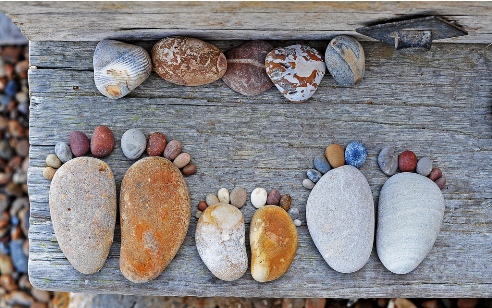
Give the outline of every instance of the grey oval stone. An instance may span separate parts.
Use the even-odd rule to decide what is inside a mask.
[[[327,47],[325,55],[325,62],[329,71],[337,83],[343,86],[352,86],[360,82],[364,75],[365,71],[365,57],[363,49],[359,42],[350,36],[340,35],[331,40]]]
[[[444,214],[444,198],[438,186],[431,179],[415,173],[400,173],[388,179],[383,186],[380,195],[378,209],[378,224],[376,238],[376,245],[379,258],[387,269],[396,274],[406,274],[415,269],[425,258],[431,250],[439,233]]]
[[[55,146],[55,153],[62,163],[65,163],[73,158],[72,153],[70,147],[67,143],[63,142],[58,142]]]
[[[58,169],[51,183],[49,195],[50,212],[54,231],[60,248],[68,260],[76,270],[84,274],[91,274],[100,270],[105,262],[112,244],[116,219],[116,187],[113,173],[106,163],[98,159],[90,157],[79,157],[68,161]]]
[[[315,157],[313,161],[314,165],[314,166],[320,173],[324,174],[328,172],[331,168],[331,167],[328,161],[327,160],[325,155],[323,155],[321,156]]]
[[[320,179],[309,195],[306,207],[306,217],[308,229],[317,248],[330,267],[341,273],[350,273],[361,269],[367,262],[372,251],[375,223],[374,203],[369,185],[363,174],[356,167],[349,165],[345,165],[331,170]]]
[[[384,147],[381,151],[378,156],[378,164],[382,172],[389,176],[391,176],[395,174],[397,170],[398,166],[398,155],[395,150],[391,147]]]
[[[428,157],[422,157],[418,162],[417,164],[416,171],[419,174],[427,177],[431,172],[433,167],[432,162]]]
[[[132,159],[138,159],[142,154],[146,148],[146,136],[138,129],[134,128],[126,131],[123,135],[121,139],[121,147],[124,154],[127,158]]]

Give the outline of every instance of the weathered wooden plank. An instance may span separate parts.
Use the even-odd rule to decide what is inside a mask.
[[[108,38],[148,40],[161,38],[170,35],[188,35],[209,39],[323,39],[339,34],[351,34],[365,40],[369,39],[356,33],[354,29],[368,24],[411,15],[440,15],[463,26],[469,32],[468,36],[444,40],[444,42],[475,43],[489,43],[492,38],[492,26],[491,5],[487,2],[472,2],[468,3],[452,2],[429,3],[425,2],[400,3],[374,2],[249,2],[229,3],[225,2],[189,3],[169,2],[161,3],[155,2],[143,3],[121,2],[67,3],[31,2],[21,5],[14,2],[4,2],[2,8],[19,26],[31,41],[95,41]]]
[[[101,96],[92,83],[91,60],[95,42],[37,42],[31,44],[31,64],[39,68],[29,70],[31,101],[29,190],[31,203],[30,256],[29,270],[32,284],[41,289],[151,295],[245,296],[283,297],[462,296],[492,296],[492,202],[491,179],[492,135],[491,124],[492,79],[490,51],[483,45],[438,44],[427,53],[399,53],[379,43],[364,43],[367,57],[367,77],[356,88],[340,88],[327,75],[314,97],[308,103],[296,104],[286,102],[275,88],[253,99],[239,96],[220,81],[201,87],[178,87],[159,79],[155,74],[130,96],[116,101]],[[113,170],[118,187],[125,172],[133,162],[123,156],[119,141],[126,128],[139,127],[147,136],[154,131],[162,131],[171,139],[179,139],[198,166],[197,174],[187,178],[194,213],[197,203],[208,193],[223,187],[243,186],[250,192],[256,187],[275,188],[292,195],[304,225],[299,228],[299,249],[291,269],[279,280],[265,284],[256,283],[248,273],[236,282],[224,282],[213,278],[199,258],[194,243],[196,219],[192,217],[189,231],[181,249],[166,271],[154,281],[144,284],[132,284],[121,275],[118,264],[120,234],[118,228],[108,260],[100,273],[82,276],[72,268],[59,249],[52,229],[48,204],[49,182],[41,177],[45,156],[52,152],[56,141],[67,140],[71,130],[82,130],[90,135],[94,127],[101,124],[112,127],[117,141],[115,151],[105,159]],[[363,141],[369,149],[368,160],[361,170],[368,179],[375,202],[387,177],[380,172],[376,162],[379,149],[391,143],[399,150],[412,149],[420,156],[429,156],[444,172],[449,183],[443,191],[446,201],[444,224],[435,246],[425,261],[409,275],[395,275],[383,268],[374,251],[367,265],[354,274],[338,274],[327,266],[315,248],[305,224],[305,205],[309,192],[301,186],[305,170],[311,166],[313,157],[322,153],[325,146],[333,141],[345,144],[355,139]],[[248,226],[255,209],[249,203],[242,209]],[[217,46],[228,47],[232,42],[216,42]],[[327,42],[313,42],[320,48]],[[147,49],[153,42],[146,42]]]

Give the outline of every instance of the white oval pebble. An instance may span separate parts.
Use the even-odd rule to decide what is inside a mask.
[[[297,227],[301,226],[302,224],[301,220],[297,219],[294,220],[294,225]]]
[[[130,159],[138,159],[142,154],[146,148],[147,143],[145,135],[139,130],[134,128],[135,129],[130,129],[125,132],[122,136],[121,141],[121,148],[125,156]]]
[[[229,204],[230,200],[230,196],[229,192],[226,188],[220,188],[217,194],[218,198],[218,200],[222,203],[224,203]]]
[[[305,188],[310,190],[314,188],[315,184],[316,183],[314,183],[309,179],[304,179],[302,183],[302,184]]]
[[[215,195],[211,193],[210,193],[206,195],[206,200],[205,200],[208,206],[211,206],[215,204],[219,203],[219,200],[216,195]]]
[[[198,220],[201,216],[202,214],[202,211],[198,210],[195,212],[195,216]]]
[[[252,205],[256,208],[259,208],[265,205],[267,200],[267,191],[263,188],[255,188],[251,194],[251,201]]]

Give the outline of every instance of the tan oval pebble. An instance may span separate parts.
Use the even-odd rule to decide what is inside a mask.
[[[206,196],[206,200],[205,200],[208,206],[211,206],[220,202],[217,196],[213,194],[207,194]]]
[[[263,282],[271,281],[280,277],[287,272],[295,256],[298,243],[298,236],[296,228],[289,214],[280,207],[273,205],[267,205],[258,209],[252,217],[250,229],[251,263],[251,274],[256,281]]]
[[[187,153],[181,153],[175,158],[173,162],[176,167],[180,169],[188,165],[191,159],[190,155]]]
[[[219,200],[219,202],[229,204],[230,200],[230,196],[229,192],[226,188],[222,188],[218,190],[217,196]]]
[[[182,173],[185,175],[191,175],[195,173],[197,168],[196,169],[196,165],[192,163],[190,163],[182,169]]]
[[[197,228],[195,237],[197,249],[202,260],[213,275],[222,280],[231,281],[238,279],[243,276],[247,269],[248,265],[248,261],[245,243],[245,230],[244,217],[240,210],[229,204],[219,203],[207,208],[201,216],[197,224]]]
[[[230,196],[230,203],[236,207],[238,208],[242,208],[246,203],[247,199],[247,190],[241,187],[236,187],[231,191]]]
[[[166,146],[163,154],[165,158],[172,161],[181,153],[182,149],[182,145],[180,141],[176,140],[171,140]]]
[[[227,69],[227,61],[225,55],[216,47],[203,41],[194,38],[182,37],[168,37],[156,43],[152,50],[152,59],[156,73],[169,82],[180,85],[191,86],[197,86],[207,84],[221,78],[225,73]]]
[[[161,157],[148,157],[139,160],[130,167],[126,173],[121,184],[120,207],[121,240],[120,267],[122,274],[130,281],[140,283],[149,281],[157,277],[167,266],[175,256],[184,240],[188,227],[191,214],[191,208],[187,185],[180,171],[168,160]]]
[[[43,177],[48,180],[52,180],[57,170],[51,167],[47,167],[43,169]]]
[[[113,173],[107,164],[99,159],[88,157],[78,157],[67,162],[58,169],[51,183],[49,195],[50,212],[54,231],[61,250],[75,269],[84,274],[91,274],[100,270],[103,266],[109,253],[113,238],[116,219],[116,187]]]
[[[285,210],[286,211],[288,211],[289,210],[291,206],[292,198],[289,194],[284,194],[280,199],[279,206]]]
[[[55,154],[49,154],[46,158],[46,162],[47,166],[57,169],[61,167],[62,163]]]
[[[326,148],[325,152],[325,155],[332,168],[336,168],[345,165],[345,151],[344,149],[341,145],[337,144],[331,144]]]

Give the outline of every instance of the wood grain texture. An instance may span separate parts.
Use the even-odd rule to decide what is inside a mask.
[[[32,285],[42,289],[84,292],[154,295],[172,295],[268,297],[401,297],[492,296],[492,192],[491,188],[492,158],[492,64],[491,49],[483,45],[435,44],[429,52],[399,52],[380,43],[363,42],[367,61],[365,78],[354,88],[338,87],[329,75],[325,76],[318,90],[308,102],[299,104],[287,102],[274,87],[258,97],[247,98],[231,90],[220,80],[202,87],[183,87],[169,84],[155,74],[127,97],[115,101],[102,96],[93,85],[91,60],[96,42],[33,42],[30,47],[32,67],[29,74],[31,96],[29,192],[31,204],[30,253],[29,272]],[[193,214],[206,194],[225,187],[231,190],[235,185],[245,187],[249,194],[255,187],[274,188],[293,196],[293,206],[300,209],[299,248],[290,270],[279,280],[263,284],[255,282],[249,273],[237,281],[226,282],[215,279],[199,258],[194,241],[197,220],[193,217],[184,244],[166,270],[157,279],[145,284],[134,284],[126,280],[119,271],[120,232],[118,224],[109,258],[101,271],[93,275],[82,275],[74,270],[60,251],[51,224],[48,202],[49,182],[42,177],[45,156],[54,152],[55,142],[68,140],[69,133],[76,129],[91,134],[96,125],[107,125],[113,130],[116,140],[115,151],[105,160],[113,170],[118,188],[125,172],[133,162],[123,156],[119,142],[123,133],[130,128],[139,128],[148,136],[156,130],[165,133],[168,139],[179,139],[198,167],[197,173],[186,178],[190,193]],[[400,151],[411,149],[420,157],[427,156],[443,170],[448,182],[444,191],[446,208],[442,230],[430,254],[416,270],[407,275],[395,275],[384,268],[374,250],[368,263],[357,273],[342,274],[330,269],[314,246],[306,226],[305,207],[309,192],[301,184],[316,155],[321,155],[328,144],[335,142],[344,145],[358,139],[367,145],[369,156],[361,171],[367,178],[377,205],[380,190],[387,178],[377,167],[377,155],[384,146],[393,145]],[[254,209],[249,201],[243,209],[248,232]],[[223,50],[241,42],[213,42]],[[323,52],[328,41],[308,42]],[[275,46],[293,43],[276,41]],[[142,44],[148,49],[152,42]]]
[[[492,7],[490,2],[318,2],[162,2],[73,2],[67,3],[45,2],[29,2],[20,4],[15,2],[3,2],[1,8],[22,30],[31,41],[95,41],[107,38],[122,39],[155,40],[171,35],[186,35],[206,39],[326,39],[339,34],[350,34],[364,40],[371,40],[355,32],[356,28],[397,18],[421,15],[439,15],[462,26],[469,32],[468,36],[443,40],[442,42],[473,43],[490,43],[492,39]]]

